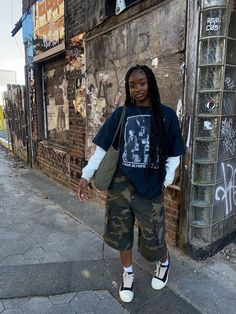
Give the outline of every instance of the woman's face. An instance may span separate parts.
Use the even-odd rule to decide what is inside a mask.
[[[138,106],[150,106],[149,91],[149,89],[147,77],[144,71],[140,70],[134,70],[131,74],[128,80],[129,86],[130,94],[133,98]]]

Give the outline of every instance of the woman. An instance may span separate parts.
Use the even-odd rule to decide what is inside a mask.
[[[121,300],[125,302],[131,302],[134,295],[133,283],[134,277],[132,262],[133,232],[135,218],[137,219],[139,231],[138,240],[139,251],[146,260],[156,263],[156,268],[150,285],[157,290],[162,289],[167,283],[170,263],[165,240],[165,225],[163,199],[163,188],[172,183],[176,169],[179,164],[180,157],[184,152],[184,146],[177,117],[174,110],[160,103],[159,92],[154,74],[151,69],[144,65],[138,65],[129,69],[125,78],[126,101],[125,99],[126,113],[124,124],[124,130],[120,147],[121,152],[116,172],[107,194],[105,224],[104,239],[107,244],[113,248],[119,250],[121,262],[123,266],[123,280],[119,292]],[[118,107],[98,132],[93,141],[97,146],[95,152],[82,172],[82,176],[78,188],[78,197],[81,202],[88,201],[87,187],[105,153],[110,146],[117,127],[123,107]],[[148,151],[148,155],[144,162],[139,158],[127,160],[125,150],[125,144],[131,129],[138,137],[145,128],[147,142],[145,146]]]

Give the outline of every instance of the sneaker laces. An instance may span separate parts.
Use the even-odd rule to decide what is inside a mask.
[[[164,278],[164,277],[169,265],[165,265],[167,266],[161,264],[161,262],[157,262],[156,266],[156,270],[154,272],[154,276],[155,276],[161,279]]]
[[[154,271],[154,275],[158,277],[160,272],[161,262],[157,262],[156,265],[156,269]]]
[[[131,288],[134,280],[134,274],[132,273],[124,272],[123,275],[123,287],[126,288]]]

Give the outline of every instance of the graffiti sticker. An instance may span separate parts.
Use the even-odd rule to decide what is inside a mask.
[[[221,22],[220,17],[216,17],[214,18],[209,17],[207,18],[206,31],[216,31],[220,30],[220,28]]]
[[[213,99],[209,99],[207,103],[206,102],[206,107],[209,111],[213,111],[215,109],[216,105],[216,101]]]

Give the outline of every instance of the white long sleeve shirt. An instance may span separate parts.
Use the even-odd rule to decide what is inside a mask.
[[[87,165],[82,169],[82,178],[86,179],[89,182],[92,178],[100,163],[104,156],[105,156],[106,152],[105,150],[98,146],[97,145],[94,153],[89,160]],[[174,179],[175,173],[175,171],[178,166],[180,162],[180,156],[176,156],[178,157],[171,157],[167,158],[165,167],[166,169],[166,174],[164,182],[164,186],[166,187],[172,183]]]

